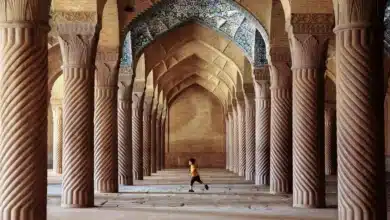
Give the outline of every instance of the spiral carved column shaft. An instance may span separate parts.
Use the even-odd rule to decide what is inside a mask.
[[[132,118],[132,140],[133,162],[133,176],[135,180],[143,180],[143,125],[142,121],[143,119],[143,107],[144,97],[143,93],[134,92],[133,95]]]
[[[233,109],[233,121],[234,127],[233,134],[234,132],[233,143],[233,171],[234,173],[238,174],[239,158],[238,137],[239,132],[238,131],[238,121],[237,106],[235,105]]]
[[[225,119],[225,126],[226,132],[225,139],[226,144],[225,142],[226,161],[226,170],[230,170],[230,133],[229,135],[230,129],[230,124],[228,114]]]
[[[335,143],[334,138],[334,133],[335,135],[334,128],[334,110],[330,108],[326,108],[325,111],[324,117],[325,139],[325,148],[324,152],[325,158],[325,174],[327,175],[331,175],[335,174],[335,169],[336,167],[334,163],[334,154],[336,150],[334,144]]]
[[[293,137],[293,207],[316,208],[324,207],[325,203],[325,179],[323,165],[324,165],[323,142],[323,108],[324,101],[323,76],[324,74],[321,67],[324,65],[328,36],[324,35],[315,36],[308,34],[297,34],[291,36],[293,59],[293,91]]]
[[[0,163],[1,167],[0,172],[0,211],[2,220],[37,220],[46,219],[47,155],[47,145],[48,71],[47,27],[38,26],[39,22],[48,22],[48,11],[41,9],[48,9],[49,1],[32,2],[22,1],[3,1],[0,5],[1,12],[0,19],[0,83],[1,87],[0,99],[1,103],[0,110]]]
[[[95,119],[94,123],[95,129],[95,148],[94,152],[95,156],[95,189],[97,192],[108,193],[118,193],[118,142],[117,131],[118,127],[117,118],[117,69],[118,53],[116,49],[112,50],[106,48],[103,50],[98,52],[96,59],[95,90]]]
[[[291,193],[291,187],[292,171],[291,156],[292,149],[291,146],[291,137],[292,129],[291,125],[292,115],[291,81],[291,71],[287,64],[288,63],[273,63],[271,67],[271,85],[270,89],[271,93],[271,104],[270,149],[270,193]]]
[[[245,116],[245,105],[244,100],[240,100],[237,105],[237,112],[238,132],[238,172],[239,176],[245,176],[246,160],[246,143]]]
[[[133,185],[133,172],[132,151],[132,141],[131,137],[132,131],[131,117],[132,115],[131,100],[131,96],[125,99],[119,98],[118,101],[118,166],[119,184],[126,185]]]
[[[161,169],[161,111],[158,111],[156,119],[156,129],[155,133],[156,143],[156,167],[157,171],[160,171]]]
[[[254,94],[248,94],[249,97],[246,97],[245,102],[245,128],[246,132],[245,136],[246,152],[246,161],[245,176],[246,180],[253,181],[255,180],[255,111],[256,113],[255,105]]]
[[[117,134],[117,88],[113,87],[96,87],[95,90],[95,152],[95,187],[97,192],[110,193],[118,193],[118,157]]]
[[[62,106],[60,106],[52,105],[53,117],[53,147],[53,171],[58,174],[62,174],[62,161],[63,141],[63,129]]]
[[[152,173],[156,173],[157,171],[156,154],[156,127],[157,113],[156,109],[154,109],[152,110],[151,121],[151,171]]]
[[[296,69],[293,72],[293,110],[294,114],[293,121],[293,206],[296,207],[318,208],[323,207],[325,202],[324,193],[324,178],[323,167],[319,161],[323,154],[323,149],[319,142],[318,132],[323,130],[319,127],[323,125],[319,118],[321,109],[318,108],[318,99],[317,97],[319,86],[318,78],[324,76],[319,76],[316,70]]]
[[[94,78],[93,68],[94,58],[93,54],[96,53],[96,30],[95,25],[91,24],[58,24],[59,40],[63,59],[64,89],[64,100],[63,105],[64,111],[63,115],[64,125],[64,131],[63,162],[64,166],[62,190],[62,206],[75,208],[86,207],[92,207],[94,204],[93,163],[94,152],[93,151],[93,135],[94,127],[93,122],[94,94],[93,90]]]
[[[229,129],[228,132],[228,152],[229,162],[228,166],[229,166],[228,170],[233,172],[234,165],[233,162],[234,161],[233,157],[234,155],[233,151],[234,143],[233,145],[234,136],[233,131],[234,133],[233,114],[232,110],[230,113],[229,111],[228,118]]]
[[[160,158],[161,166],[162,171],[165,167],[165,127],[166,117],[164,116],[163,120],[162,118],[161,129],[161,160]]]
[[[381,70],[383,60],[379,51],[383,50],[382,41],[377,39],[383,39],[383,31],[382,27],[384,2],[372,1],[357,1],[345,0],[340,2],[336,11],[337,24],[335,29],[336,37],[336,51],[338,72],[337,77],[337,136],[338,178],[338,220],[373,220],[386,219],[386,200],[384,159],[383,138],[383,70]]]
[[[151,106],[151,98],[147,97],[144,102],[143,124],[143,172],[144,176],[151,176]]]
[[[255,185],[268,185],[270,176],[270,108],[271,106],[269,85],[269,74],[266,69],[264,75],[266,75],[266,80],[258,81],[255,82],[256,100],[255,98],[256,106],[256,140],[255,155],[256,159],[255,174]]]

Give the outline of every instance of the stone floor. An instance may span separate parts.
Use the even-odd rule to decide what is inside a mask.
[[[157,219],[162,220],[168,219],[193,220],[201,218],[203,220],[239,220],[260,219],[264,220],[273,219],[280,219],[284,220],[293,219],[298,220],[337,219],[336,199],[337,185],[335,176],[327,177],[327,201],[328,207],[323,209],[296,209],[291,207],[292,201],[291,195],[271,195],[266,187],[257,187],[242,178],[224,170],[212,169],[204,169],[200,170],[203,181],[210,185],[210,190],[206,191],[200,184],[195,186],[195,193],[188,193],[188,170],[165,170],[146,178],[142,181],[136,181],[134,186],[120,186],[120,194],[95,194],[95,208],[85,209],[64,209],[60,207],[61,185],[61,177],[49,171],[48,186],[48,220],[78,219],[87,220],[120,220],[124,219],[147,220]]]

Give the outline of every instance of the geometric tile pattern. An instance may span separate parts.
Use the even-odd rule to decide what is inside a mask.
[[[160,35],[165,33],[179,26],[191,21],[200,23],[224,35],[238,45],[244,52],[251,63],[266,63],[266,42],[268,42],[268,37],[266,31],[254,17],[233,0],[162,0],[148,9],[141,13],[129,24],[128,29],[131,33],[131,37],[133,56],[137,56],[138,53]],[[258,32],[258,36],[256,38],[256,32]]]
[[[384,20],[385,29],[384,38],[384,43],[385,53],[390,56],[390,0],[388,0],[386,4]]]

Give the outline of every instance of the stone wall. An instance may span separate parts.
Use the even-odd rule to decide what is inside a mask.
[[[169,109],[168,144],[166,148],[166,168],[176,168],[188,166],[188,159],[192,157],[197,159],[199,166],[205,168],[225,168],[225,126],[222,106],[217,98],[200,86],[192,86],[182,92],[172,104]]]

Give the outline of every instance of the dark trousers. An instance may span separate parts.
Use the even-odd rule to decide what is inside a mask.
[[[194,182],[199,182],[197,183],[203,184],[203,183],[200,178],[200,176],[193,176],[191,179],[190,185],[193,186]]]

